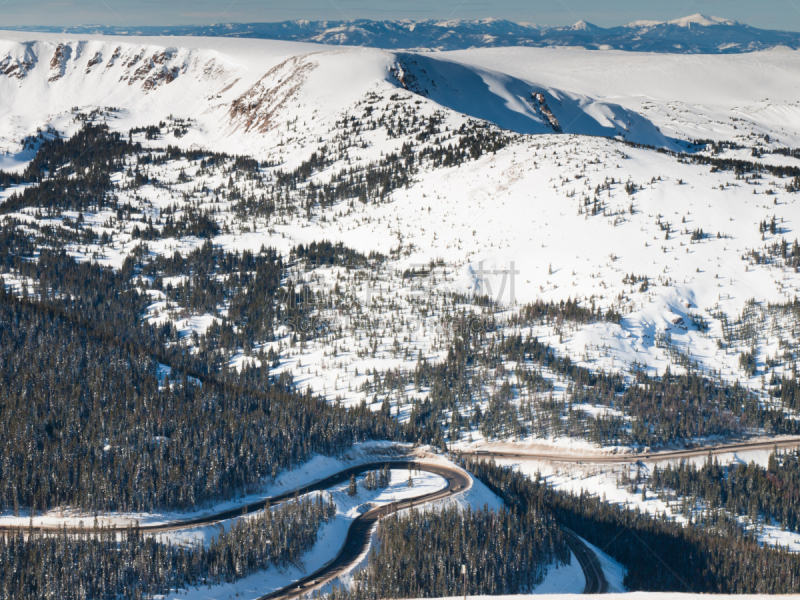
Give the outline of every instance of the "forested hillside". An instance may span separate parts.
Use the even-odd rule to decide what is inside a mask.
[[[453,506],[442,509],[417,510],[383,519],[376,530],[380,550],[371,552],[367,567],[358,573],[350,590],[335,589],[330,596],[332,600],[371,599],[375,600],[389,596],[403,598],[444,597],[461,595],[504,595],[530,592],[541,582],[550,564],[569,562],[570,553],[552,516],[546,511],[530,508],[524,513],[502,509],[497,512],[485,508],[472,511]],[[467,567],[466,589],[462,566]]]
[[[687,527],[664,518],[654,517],[629,508],[604,502],[600,498],[586,494],[575,495],[556,492],[520,473],[485,462],[467,462],[467,467],[510,506],[522,511],[537,507],[545,507],[552,512],[557,520],[606,552],[627,567],[625,584],[630,589],[656,591],[741,594],[780,594],[796,592],[800,566],[800,556],[782,549],[764,548],[754,539],[746,534],[734,523],[721,521],[713,528]]]
[[[158,542],[153,536],[145,536],[136,526],[121,530],[102,526],[87,527],[77,535],[65,529],[58,534],[26,533],[0,537],[0,593],[2,597],[29,600],[55,597],[70,600],[131,598],[138,600],[192,587],[235,581],[272,565],[283,567],[297,562],[316,542],[318,529],[335,515],[336,505],[319,497],[316,501],[309,499],[288,503],[274,509],[268,508],[251,518],[238,520],[229,532],[220,533],[207,548],[202,545],[192,547]]]
[[[46,135],[24,172],[3,174],[10,193],[0,207],[4,214],[0,252],[5,282],[2,293],[6,414],[3,430],[7,452],[0,479],[3,505],[12,510],[69,506],[98,510],[148,511],[159,507],[186,508],[251,489],[318,452],[338,454],[355,440],[387,438],[431,443],[440,448],[471,440],[580,437],[598,445],[660,445],[707,436],[752,432],[798,433],[793,387],[797,371],[787,371],[785,354],[781,380],[773,369],[771,393],[781,404],[767,402],[752,389],[718,377],[666,342],[681,370],[654,375],[632,364],[630,374],[594,369],[537,337],[537,332],[551,327],[559,336],[582,327],[620,327],[620,310],[572,301],[526,303],[509,315],[495,297],[442,291],[424,297],[418,293],[438,277],[447,282],[448,265],[435,262],[399,272],[391,266],[403,253],[360,252],[340,242],[326,241],[237,250],[218,243],[250,213],[275,224],[294,218],[313,220],[329,206],[382,204],[424,169],[451,169],[502,150],[514,141],[500,131],[473,123],[449,134],[458,144],[420,144],[432,135],[444,135],[442,115],[423,121],[405,104],[389,118],[370,115],[367,129],[408,127],[418,140],[356,171],[343,169],[328,183],[318,185],[312,175],[342,161],[347,146],[314,154],[290,172],[250,159],[196,150],[144,147],[143,142],[161,135],[166,125],[131,130],[126,137],[89,122],[70,139]],[[296,390],[294,379],[311,373],[301,362],[322,347],[325,367],[336,369],[335,397],[316,398],[309,385]],[[752,325],[731,322],[722,317],[729,345],[749,343]],[[415,321],[434,317],[444,336],[413,341]],[[381,371],[369,366],[379,347],[397,361]],[[168,204],[144,200],[151,188],[167,192]],[[626,274],[625,281],[645,290],[648,279]],[[339,404],[354,393],[363,400],[346,411]],[[383,289],[401,291],[407,296],[387,301]],[[193,240],[183,253],[172,250],[177,240]],[[32,439],[43,452],[39,457],[25,450]],[[790,321],[798,313],[788,303],[781,314]],[[366,371],[346,366],[366,359]],[[708,325],[694,316],[698,332]]]

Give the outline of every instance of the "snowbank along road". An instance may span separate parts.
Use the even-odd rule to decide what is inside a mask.
[[[165,524],[141,525],[139,530],[149,533],[162,533],[212,524],[258,511],[269,505],[274,506],[290,500],[297,496],[324,490],[346,481],[353,475],[359,475],[368,471],[378,469],[388,464],[394,469],[417,469],[440,475],[447,480],[448,486],[439,492],[412,499],[410,504],[435,500],[466,490],[471,486],[471,479],[465,472],[451,467],[408,460],[398,460],[388,459],[350,467],[333,474],[328,477],[287,492],[236,507],[185,520],[178,520]],[[62,525],[35,525],[32,529],[40,531],[62,531]],[[16,526],[4,525],[0,527],[0,532],[10,532],[30,529],[30,526]],[[406,502],[392,504],[392,511],[406,507]]]

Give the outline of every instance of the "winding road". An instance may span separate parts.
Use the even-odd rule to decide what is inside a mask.
[[[271,497],[237,507],[198,517],[161,524],[140,526],[140,530],[150,533],[163,533],[212,524],[261,510],[268,504],[273,506],[291,500],[296,496],[326,489],[349,480],[351,475],[359,475],[367,471],[376,470],[388,464],[393,468],[420,470],[438,475],[445,479],[446,485],[443,489],[413,498],[376,507],[358,516],[349,527],[343,546],[337,555],[332,561],[290,585],[262,596],[257,600],[291,600],[322,586],[350,569],[369,547],[371,534],[379,519],[394,512],[442,499],[467,490],[472,486],[472,479],[465,471],[446,464],[435,464],[413,460],[388,459],[348,468],[305,486]],[[584,593],[603,593],[608,587],[595,553],[572,531],[564,529],[565,540],[577,558],[584,573],[586,582]],[[28,530],[30,526],[0,526],[0,533],[11,533],[21,530]],[[61,531],[61,526],[33,526],[36,531]]]
[[[388,464],[395,469],[411,468],[433,473],[441,476],[447,480],[449,486],[437,493],[443,495],[435,497],[421,496],[414,500],[427,502],[463,491],[471,486],[471,479],[462,471],[444,466],[409,460],[386,459],[381,461],[362,464],[345,469],[330,476],[307,485],[290,490],[284,493],[228,509],[197,517],[158,524],[138,526],[140,531],[150,533],[163,533],[213,524],[262,510],[267,504],[274,506],[293,499],[297,495],[302,495],[317,491],[321,491],[349,480],[352,475],[359,475],[368,471],[380,469]],[[13,532],[30,529],[29,525],[20,526],[0,525],[0,533]],[[62,531],[62,525],[34,525],[33,529],[39,531]]]
[[[409,467],[437,474],[446,480],[447,486],[441,490],[409,499],[374,508],[356,518],[348,530],[343,547],[332,562],[291,585],[261,597],[257,600],[290,600],[309,592],[334,579],[351,568],[368,548],[372,531],[381,517],[391,514],[396,511],[435,501],[467,490],[472,484],[470,476],[464,471],[445,465],[434,465],[427,463],[394,461],[389,463],[393,467],[398,466],[402,468]]]
[[[332,561],[292,584],[263,596],[258,600],[292,600],[329,582],[351,568],[368,548],[371,534],[379,519],[395,511],[435,501],[468,490],[472,484],[470,476],[459,468],[445,464],[434,464],[417,460],[392,458],[351,467],[305,486],[272,497],[203,516],[161,524],[140,526],[140,530],[150,533],[162,533],[212,524],[261,510],[268,504],[275,505],[291,500],[296,496],[326,489],[349,480],[351,476],[378,469],[389,463],[394,468],[405,468],[429,472],[443,477],[447,484],[444,489],[410,499],[376,507],[357,517],[349,528],[342,548]],[[643,461],[657,461],[744,451],[794,448],[800,446],[800,437],[788,437],[774,440],[762,440],[660,452],[594,455],[563,454],[507,449],[468,450],[459,452],[464,456],[491,458],[546,461],[577,464],[622,464]],[[579,562],[585,577],[585,594],[607,593],[608,585],[596,554],[571,530],[562,528],[566,542]],[[28,530],[30,526],[15,526],[1,525],[0,534]],[[33,526],[35,530],[50,531],[62,530],[59,525]]]
[[[349,528],[342,549],[333,561],[301,579],[286,587],[260,597],[258,600],[292,600],[310,592],[333,580],[351,568],[368,549],[371,534],[379,519],[399,510],[410,508],[438,500],[467,490],[472,484],[470,476],[463,471],[449,466],[409,461],[393,461],[389,463],[394,467],[419,469],[439,475],[446,480],[447,486],[441,490],[414,498],[385,505],[374,508],[356,518]],[[578,560],[586,580],[584,594],[606,593],[608,585],[598,559],[594,552],[571,530],[562,528],[566,542]],[[367,466],[358,468],[361,472],[379,467],[386,463],[374,463]]]

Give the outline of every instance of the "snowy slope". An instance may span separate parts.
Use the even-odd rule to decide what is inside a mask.
[[[49,124],[68,131],[73,108],[116,107],[121,129],[172,116],[195,118],[198,124],[181,143],[207,145],[233,152],[260,156],[290,136],[280,128],[292,120],[292,131],[312,133],[311,118],[322,126],[349,108],[369,90],[404,87],[450,109],[523,133],[553,132],[553,125],[533,95],[540,93],[563,132],[626,138],[630,141],[676,149],[674,139],[739,139],[749,134],[771,134],[789,146],[800,145],[795,126],[800,110],[791,83],[800,75],[793,53],[773,52],[721,57],[649,55],[612,52],[594,53],[565,49],[506,48],[420,54],[256,40],[177,38],[151,38],[76,37],[0,32],[0,94],[3,110],[0,119],[0,147],[14,153],[13,143]]]
[[[424,183],[397,193],[395,202],[365,209],[333,220],[319,221],[301,230],[304,239],[344,239],[363,252],[373,248],[387,253],[399,240],[412,251],[398,267],[418,267],[441,257],[447,276],[438,289],[486,293],[506,304],[581,298],[604,307],[621,306],[625,315],[620,325],[600,323],[560,335],[551,327],[537,332],[542,338],[592,369],[622,369],[636,361],[660,373],[675,360],[658,342],[659,336],[670,335],[675,345],[709,370],[719,370],[732,381],[742,377],[737,354],[717,347],[716,340],[722,333],[711,314],[718,309],[736,316],[750,299],[776,303],[791,301],[800,291],[800,276],[753,265],[741,259],[748,249],[764,246],[757,222],[776,214],[783,232],[767,239],[794,238],[799,215],[796,194],[763,195],[770,182],[757,186],[736,182],[732,173],[709,173],[707,168],[681,164],[671,157],[646,150],[622,148],[612,142],[568,136],[545,136],[514,146],[459,169],[436,171],[425,177]],[[605,215],[588,215],[582,202],[613,177],[617,183],[601,194],[608,207]],[[647,275],[653,284],[645,292],[623,281],[628,274]],[[690,314],[702,314],[713,327],[707,334],[690,325]],[[313,380],[318,391],[335,380],[337,372],[328,370],[325,378]],[[401,281],[387,281],[386,295],[405,288]],[[619,178],[643,187],[630,196]],[[694,244],[690,234],[700,228],[710,236]],[[345,367],[363,372],[369,361],[358,361]],[[277,229],[292,237],[301,233],[291,226]],[[665,241],[664,222],[675,232]],[[777,346],[764,349],[764,357],[777,351]],[[513,286],[509,273],[516,269]]]
[[[615,136],[668,149],[687,146],[681,139],[716,138],[742,146],[722,151],[716,157],[752,160],[751,153],[799,146],[800,113],[792,85],[800,74],[793,54],[770,52],[731,56],[677,56],[587,52],[571,49],[486,49],[444,53],[413,53],[256,40],[204,38],[147,39],[4,33],[0,45],[0,146],[7,151],[2,164],[22,168],[40,141],[27,137],[39,129],[71,135],[91,116],[126,134],[131,127],[165,123],[156,142],[134,135],[145,147],[175,145],[248,155],[264,161],[258,185],[180,159],[148,169],[158,183],[130,192],[131,173],[116,173],[120,200],[138,208],[137,220],[186,203],[187,195],[216,214],[223,227],[213,243],[229,251],[270,247],[287,254],[296,244],[327,240],[361,251],[394,256],[379,273],[324,267],[294,274],[312,289],[347,288],[381,327],[366,338],[349,317],[333,310],[321,316],[343,326],[335,338],[294,346],[287,326],[275,340],[257,340],[259,350],[277,352],[276,372],[292,373],[295,384],[348,404],[381,402],[365,388],[371,371],[412,370],[420,356],[435,362],[446,356],[453,333],[444,326],[455,310],[444,301],[446,292],[481,293],[497,299],[501,308],[490,317],[508,329],[492,334],[531,333],[588,369],[629,373],[633,364],[655,375],[690,360],[701,370],[761,391],[765,365],[777,360],[776,377],[791,367],[778,353],[798,345],[790,324],[762,327],[755,354],[759,373],[744,373],[738,356],[750,347],[740,340],[723,341],[723,318],[734,320],[754,301],[764,304],[789,302],[800,292],[800,275],[784,265],[754,261],[751,252],[782,241],[794,242],[800,216],[790,178],[768,174],[752,179],[609,138]],[[421,151],[457,143],[463,127],[482,127],[482,118],[515,132],[503,147],[455,167],[423,163],[413,180],[376,202],[340,202],[272,220],[241,213],[209,192],[228,185],[257,199],[268,193],[277,173],[294,168],[325,147],[339,148],[335,163],[310,175],[315,185],[329,184],[341,169],[360,168],[412,143]],[[559,302],[569,299],[623,314],[619,324],[509,326],[520,304],[539,300]],[[115,212],[83,215],[87,224],[111,237],[111,243],[73,244],[73,255],[118,268],[139,242],[132,237],[133,221],[107,227]],[[171,320],[184,335],[205,329],[225,313],[180,315],[154,290],[147,318],[155,324]],[[148,247],[153,253],[189,252],[203,241],[190,237],[154,240]],[[428,392],[409,388],[391,396],[392,410],[405,419],[411,398]],[[402,275],[407,269],[424,270],[436,263],[421,289]],[[763,154],[764,164],[798,165],[794,156]],[[435,139],[426,139],[419,123],[440,122]],[[558,396],[565,394],[567,383],[544,371]],[[30,210],[12,215],[24,222],[41,218]],[[304,183],[287,194],[300,205]],[[230,358],[234,367],[248,360],[244,350]],[[775,219],[775,231],[762,232],[761,223]],[[19,291],[21,283],[8,273],[4,281]],[[692,321],[696,317],[709,324],[707,331]],[[15,190],[0,191],[0,203]]]
[[[542,85],[542,75],[550,72],[551,66],[545,62],[537,62],[520,78],[508,75],[503,65],[497,63],[492,70],[450,60],[451,54],[420,54],[398,53],[398,62],[414,82],[407,87],[452,110],[490,121],[504,128],[523,133],[552,133],[555,127],[547,120],[538,101],[531,101],[531,94],[544,93],[547,108],[555,115],[558,124],[554,130],[609,137],[622,136],[632,141],[677,150],[677,146],[658,131],[649,120],[610,101],[601,102],[580,92],[562,90],[554,86]]]
[[[533,332],[590,369],[627,369],[634,361],[660,374],[676,357],[660,340],[669,336],[673,348],[732,381],[744,377],[738,365],[738,349],[719,348],[720,325],[711,313],[739,314],[749,301],[786,302],[799,292],[797,274],[743,262],[743,255],[768,243],[796,237],[797,195],[783,191],[788,181],[775,176],[744,183],[731,172],[709,172],[708,167],[680,162],[672,156],[577,134],[625,134],[627,139],[671,148],[680,137],[715,137],[765,149],[796,143],[800,114],[790,82],[798,77],[796,62],[777,52],[739,56],[650,56],[555,49],[490,49],[434,54],[395,53],[363,48],[334,48],[263,40],[172,38],[176,46],[163,47],[164,39],[96,38],[81,40],[47,34],[32,43],[28,34],[6,33],[0,49],[4,70],[0,78],[0,143],[9,151],[3,163],[20,166],[33,155],[24,137],[47,125],[68,135],[82,126],[77,114],[99,109],[111,127],[120,131],[177,117],[190,121],[185,135],[168,143],[251,155],[290,168],[336,137],[343,118],[364,117],[364,105],[390,116],[401,109],[426,119],[441,112],[446,128],[455,129],[474,116],[526,134],[501,151],[455,168],[423,169],[414,184],[391,195],[391,202],[324,209],[317,216],[267,224],[254,219],[218,236],[214,242],[230,250],[273,246],[286,253],[294,244],[322,240],[344,241],[355,250],[388,253],[400,243],[405,254],[392,268],[400,271],[441,259],[443,266],[434,290],[489,294],[504,304],[573,299],[624,312],[621,324],[598,323],[573,331],[542,327]],[[438,317],[429,316],[403,342],[407,357],[360,358],[348,353],[332,363],[323,344],[283,352],[280,369],[292,372],[297,383],[348,402],[360,402],[366,369],[411,367],[420,352],[432,359],[442,355]],[[363,131],[345,159],[361,164],[398,149],[407,138]],[[74,249],[78,255],[100,254],[117,267],[134,244],[127,234],[124,246]],[[173,191],[151,188],[146,201],[151,208],[166,208],[193,185],[178,185]],[[413,289],[389,270],[385,274],[386,293],[402,292],[414,320]],[[203,331],[214,317],[196,314],[178,324],[181,329]],[[162,181],[175,181],[187,164],[169,164],[152,172]],[[152,243],[152,251],[197,247],[197,239]],[[647,276],[653,284],[646,292],[623,281],[628,275]],[[761,364],[778,350],[779,339],[771,339],[758,351]],[[781,231],[762,236],[758,224],[775,216]],[[687,325],[695,312],[712,325],[708,333]],[[330,284],[343,273],[320,269],[314,276]],[[544,109],[545,104],[567,134],[557,135]],[[214,189],[221,181],[203,175],[197,182]],[[767,154],[765,159],[793,165],[796,159]],[[592,198],[601,200],[599,215],[588,214]],[[694,244],[690,233],[701,228],[708,236]],[[725,152],[725,156],[750,158],[746,149]],[[752,109],[762,95],[770,98],[767,105]],[[356,334],[340,344],[361,344]],[[742,85],[742,79],[754,78],[760,85]],[[88,217],[98,227],[106,216]],[[163,304],[154,303],[151,313],[163,312]],[[503,285],[515,269],[514,285]],[[323,182],[332,170],[315,176]],[[387,351],[395,336],[386,335]]]
[[[198,124],[181,143],[212,146],[218,150],[263,157],[273,145],[287,143],[289,122],[299,138],[319,130],[363,98],[368,91],[406,88],[430,98],[438,105],[524,133],[543,133],[555,130],[533,94],[544,94],[544,100],[559,122],[579,123],[568,130],[593,135],[626,135],[630,140],[660,146],[674,147],[643,117],[612,103],[601,102],[580,93],[561,93],[557,88],[537,86],[536,79],[518,79],[491,69],[466,67],[434,55],[420,55],[359,48],[333,49],[314,45],[254,40],[204,39],[199,47],[197,38],[170,38],[167,46],[164,38],[79,38],[40,34],[32,41],[29,33],[0,33],[0,148],[13,153],[13,142],[49,125],[68,132],[74,123],[73,108],[110,107],[119,109],[115,116],[120,129],[146,125],[169,116],[197,119]]]
[[[800,146],[800,108],[794,83],[800,76],[800,63],[796,52],[777,51],[725,56],[696,56],[618,52],[588,52],[578,49],[498,48],[442,53],[448,59],[491,70],[496,69],[520,79],[536,81],[543,86],[586,95],[597,101],[612,102],[645,117],[668,137],[682,139],[744,140],[750,133],[774,136],[784,145],[795,147]],[[578,121],[562,123],[564,131],[576,133],[584,125]]]
[[[261,156],[291,136],[280,128],[292,120],[292,132],[312,134],[311,119],[323,126],[350,107],[369,90],[402,87],[427,96],[438,105],[524,133],[553,132],[553,126],[532,94],[542,93],[559,126],[568,133],[624,137],[631,141],[676,149],[674,139],[741,139],[750,134],[769,134],[788,146],[800,145],[795,125],[800,111],[791,83],[800,75],[794,53],[770,52],[733,56],[672,56],[613,52],[591,53],[573,49],[505,48],[422,54],[256,40],[227,39],[167,38],[83,37],[0,32],[0,148],[16,155],[15,143],[49,124],[69,131],[73,108],[116,107],[120,130],[171,116],[196,118],[198,124],[181,143],[214,146],[218,150]]]

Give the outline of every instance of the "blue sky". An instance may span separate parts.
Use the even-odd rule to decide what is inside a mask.
[[[59,25],[100,24],[113,26],[174,25],[206,25],[225,22],[260,22],[296,19],[333,20],[365,18],[372,19],[446,19],[469,19],[492,17],[551,25],[567,25],[581,19],[606,27],[641,19],[668,20],[696,13],[732,18],[755,27],[800,31],[800,0],[488,0],[216,0],[0,0],[0,25]]]

